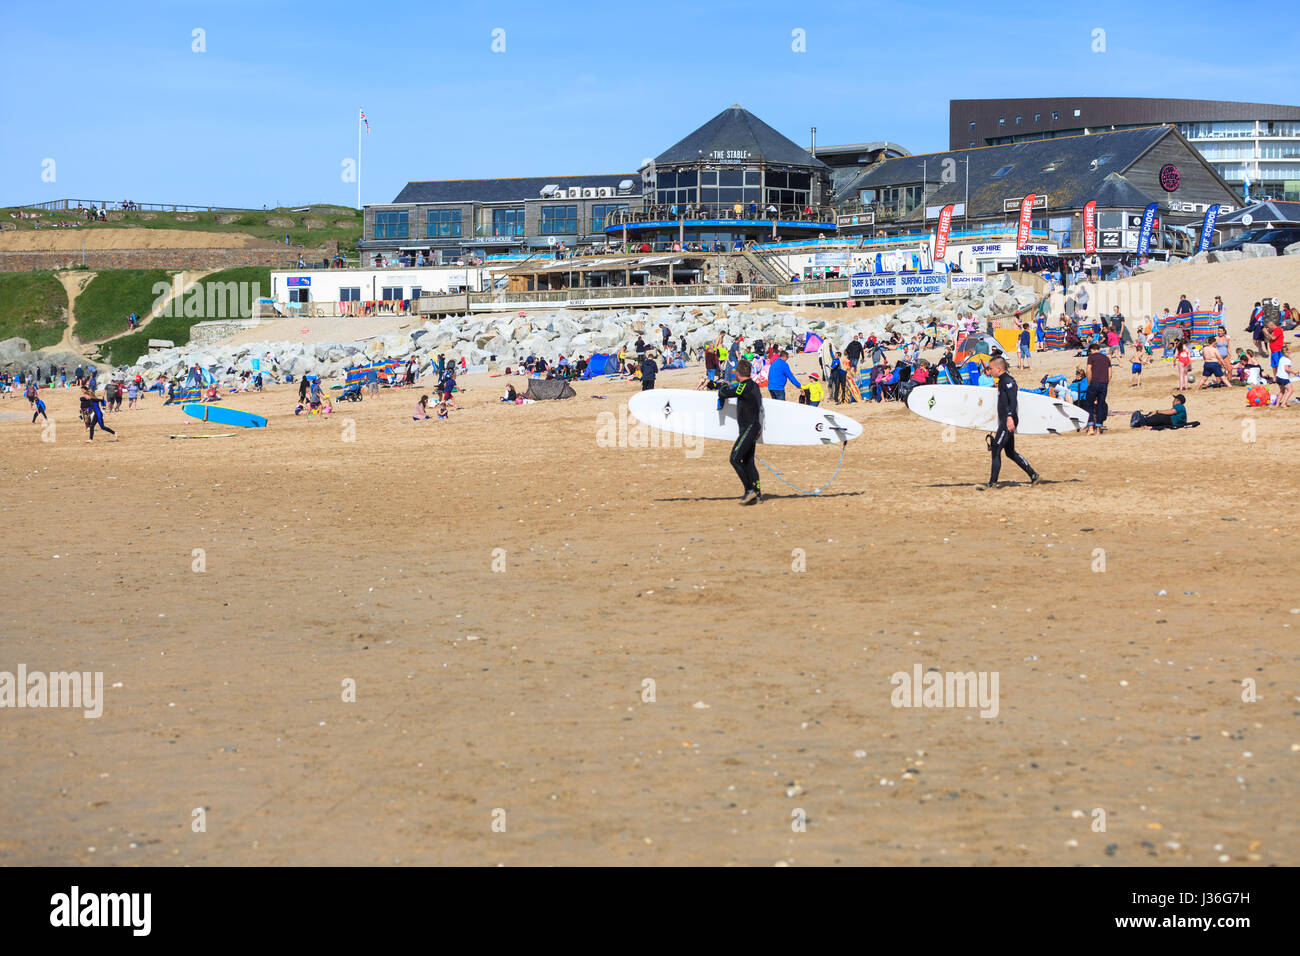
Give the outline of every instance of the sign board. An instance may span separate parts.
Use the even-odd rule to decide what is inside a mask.
[[[307,276],[291,276],[286,278],[286,285],[289,287],[310,287],[311,283],[311,277]]]
[[[1018,254],[1015,242],[989,242],[978,243],[965,247],[965,250],[977,259],[1002,258],[1015,258]],[[1057,251],[1056,244],[1038,241],[1029,241],[1019,252],[1024,254],[1039,255],[1055,255]]]
[[[910,298],[944,291],[948,286],[948,273],[861,273],[851,276],[851,294],[855,297],[881,297]]]
[[[1099,241],[1098,246],[1102,249],[1118,249],[1123,247],[1122,242],[1123,237],[1119,230],[1102,230],[1099,235]]]
[[[817,266],[836,266],[848,264],[852,256],[847,252],[841,252],[839,253],[815,253],[812,258],[812,265]]]
[[[954,289],[965,288],[981,288],[987,276],[979,274],[968,274],[950,273],[948,277],[950,287]]]
[[[1024,196],[1004,200],[1003,207],[1004,212],[1018,212]],[[1036,194],[1032,206],[1033,209],[1045,209],[1047,205],[1047,196],[1044,194]]]
[[[869,211],[863,213],[848,215],[838,215],[836,221],[837,228],[849,228],[857,226],[869,226],[874,224],[874,212]]]
[[[925,212],[925,220],[931,220],[939,218],[944,206],[927,206]],[[952,215],[955,218],[962,218],[965,214],[965,203],[955,203]]]

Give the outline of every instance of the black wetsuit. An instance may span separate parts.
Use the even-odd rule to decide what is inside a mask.
[[[1007,430],[1007,422],[1008,416],[1018,427],[1018,385],[1009,374],[1005,373],[997,379],[996,387],[998,394],[998,427],[991,440],[990,447],[992,455],[990,485],[997,483],[1001,464],[1001,456],[1003,452],[1032,478],[1038,477],[1030,465],[1015,449],[1014,433]]]
[[[94,432],[97,425],[101,430],[110,434],[116,434],[114,430],[107,426],[104,420],[102,409],[103,405],[102,400],[95,398],[89,398],[82,397],[80,400],[82,413],[89,429],[89,440],[93,441]]]
[[[730,462],[743,483],[745,491],[760,492],[759,474],[754,462],[757,442],[761,428],[762,397],[759,387],[751,381],[743,381],[735,384],[725,384],[718,387],[719,407],[723,401],[734,398],[737,403],[737,415],[739,434],[730,454]]]

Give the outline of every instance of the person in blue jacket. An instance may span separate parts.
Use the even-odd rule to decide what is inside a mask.
[[[782,349],[777,358],[768,366],[768,384],[769,394],[772,399],[784,401],[787,384],[792,382],[796,389],[801,389],[801,384],[792,372],[788,363],[788,351]]]

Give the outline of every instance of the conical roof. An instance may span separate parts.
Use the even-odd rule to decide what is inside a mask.
[[[738,105],[732,105],[656,157],[655,163],[660,166],[713,160],[741,160],[746,162],[826,168],[825,164],[751,113]]]

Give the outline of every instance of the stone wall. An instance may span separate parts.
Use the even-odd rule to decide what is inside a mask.
[[[91,271],[121,269],[212,270],[238,267],[261,266],[280,269],[296,267],[300,255],[310,264],[320,265],[320,261],[337,254],[337,242],[330,242],[313,250],[294,246],[279,248],[198,248],[131,250],[85,250],[27,251],[0,251],[0,272],[10,272],[72,268],[83,264]]]
[[[198,322],[191,326],[189,343],[189,347],[200,347],[219,343],[232,336],[275,320],[247,319],[227,319]]]

